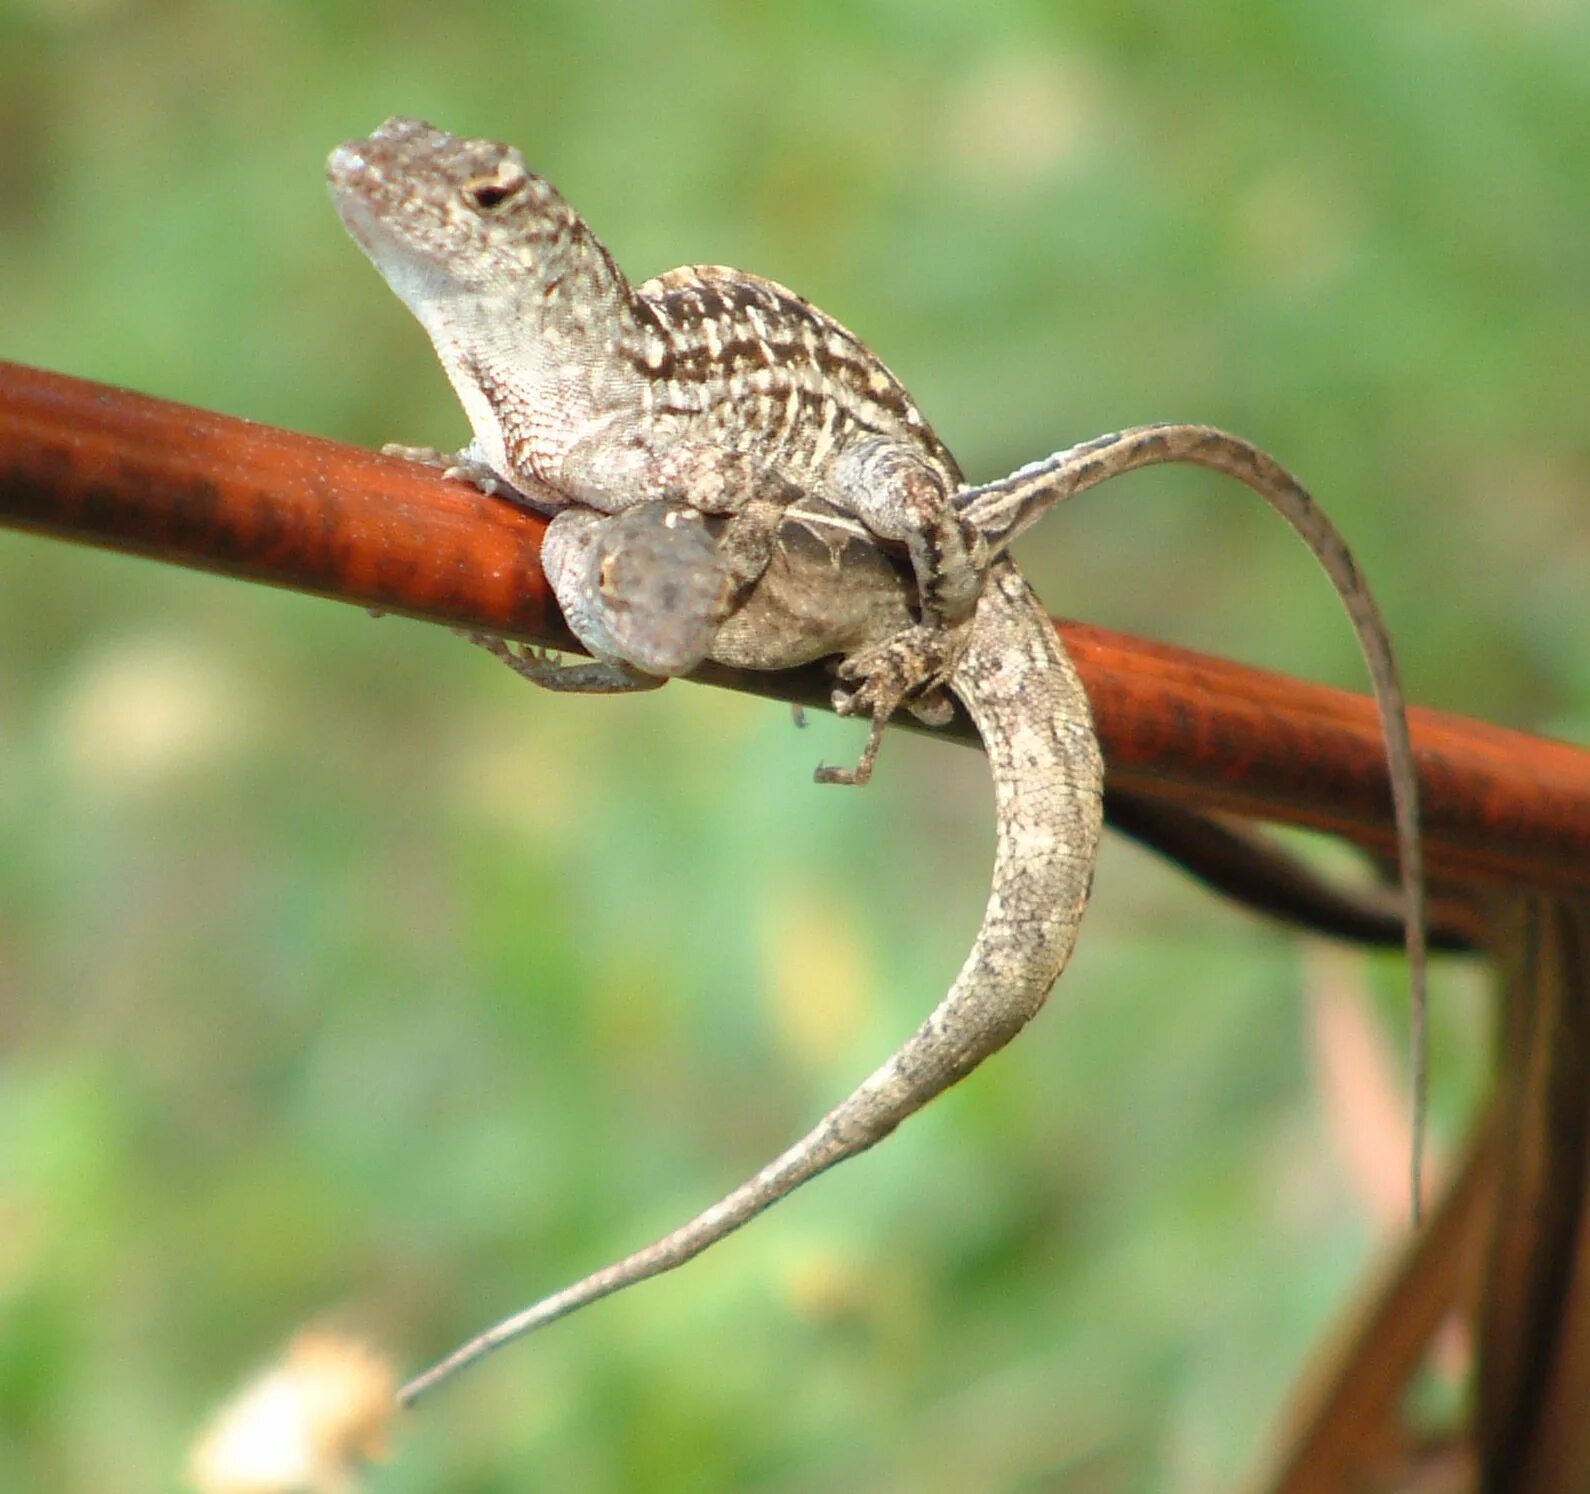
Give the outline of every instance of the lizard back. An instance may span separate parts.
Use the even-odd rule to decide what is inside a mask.
[[[633,299],[640,336],[634,355],[642,375],[643,416],[669,435],[752,442],[765,462],[821,496],[824,476],[834,457],[862,441],[878,439],[907,445],[935,469],[951,492],[963,486],[959,467],[898,378],[859,338],[799,294],[767,278],[721,265],[680,266],[633,289]]]

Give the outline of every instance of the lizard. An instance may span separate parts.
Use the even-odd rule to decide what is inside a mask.
[[[1102,818],[1103,767],[1086,695],[1049,619],[1012,560],[994,562],[944,684],[971,714],[989,759],[995,794],[996,850],[992,889],[980,928],[956,981],[913,1036],[802,1138],[735,1190],[665,1237],[503,1321],[403,1387],[404,1405],[497,1346],[620,1290],[685,1263],[820,1173],[868,1149],[1008,1042],[1041,1008],[1069,956],[1088,897]],[[577,607],[570,626],[607,649],[637,640],[639,657],[651,661],[656,636],[700,637],[681,623],[698,601],[712,638],[705,657],[738,668],[783,670],[832,655],[855,657],[880,641],[919,636],[920,598],[894,561],[859,523],[820,499],[800,499],[785,507],[757,580],[725,611],[720,599],[733,589],[733,564],[715,550],[709,524],[687,507],[661,502],[612,516],[565,510],[557,521],[578,534],[555,549],[551,568],[562,576],[607,577],[599,596]],[[818,769],[823,782],[865,782],[865,772]],[[498,639],[494,650],[517,669],[527,660]],[[548,661],[536,655],[526,673],[546,685]],[[944,721],[946,701],[923,704],[926,719]],[[642,687],[619,673],[597,689]],[[883,700],[872,730],[881,731],[890,703]],[[671,641],[661,650],[673,664],[681,657]],[[587,688],[579,676],[552,688]]]
[[[905,545],[917,581],[923,627],[943,634],[924,652],[922,635],[877,646],[848,665],[863,682],[846,707],[855,711],[909,694],[908,667],[931,667],[942,680],[999,535],[1013,536],[1061,498],[1132,466],[1167,460],[1199,462],[1250,480],[1308,542],[1348,607],[1365,654],[1388,737],[1414,1007],[1416,1129],[1423,1129],[1424,898],[1417,832],[1417,783],[1394,662],[1374,603],[1348,553],[1302,489],[1276,471],[1254,471],[1255,448],[1204,426],[1146,426],[1081,444],[980,487],[967,488],[957,463],[897,377],[862,340],[798,294],[759,275],[718,265],[683,266],[633,287],[582,216],[511,145],[453,135],[417,119],[393,116],[369,135],[337,146],[326,163],[331,196],[345,227],[426,331],[469,419],[473,441],[453,459],[419,447],[396,449],[508,494],[548,493],[605,513],[669,497],[706,512],[761,514],[762,535],[745,548],[764,551],[779,505],[808,494],[858,518],[878,537]],[[1418,1144],[1410,1176],[1416,1217],[1420,1196]],[[967,505],[980,504],[987,523],[968,522]]]
[[[972,611],[1001,546],[1056,502],[1115,473],[1159,461],[1190,461],[1232,473],[1257,488],[1306,540],[1345,600],[1368,662],[1390,745],[1414,997],[1416,1050],[1422,1056],[1423,918],[1412,754],[1394,665],[1377,610],[1347,551],[1304,491],[1245,443],[1205,427],[1148,426],[1087,442],[980,487],[967,487],[954,460],[895,376],[853,333],[775,281],[716,265],[685,266],[633,288],[585,221],[511,146],[453,136],[414,119],[391,118],[373,134],[334,149],[326,167],[334,201],[348,230],[426,330],[470,420],[473,441],[453,459],[413,447],[396,449],[512,497],[551,493],[559,511],[579,504],[609,515],[664,500],[732,520],[729,573],[711,607],[715,616],[754,586],[780,512],[809,498],[862,521],[876,537],[906,549],[917,585],[916,622],[847,656],[839,672],[858,685],[836,703],[843,712],[870,711],[874,727],[855,771],[822,770],[826,782],[866,782],[884,721],[903,702],[932,717],[969,636]],[[565,682],[580,688],[633,688],[666,673],[613,655],[597,640],[598,660]],[[519,670],[549,685],[560,671],[538,656],[506,654]],[[570,532],[569,563],[590,581],[589,556]],[[1422,1058],[1416,1066],[1416,1120],[1423,1115]],[[561,511],[549,535],[555,561]],[[1418,1214],[1418,1144],[1412,1178]]]
[[[685,1263],[819,1173],[869,1147],[1010,1040],[1039,1009],[1061,971],[1087,900],[1098,830],[1099,761],[1085,696],[1045,614],[1002,548],[1044,508],[1107,477],[1160,460],[1197,460],[1237,476],[1286,513],[1312,513],[1311,543],[1340,543],[1332,526],[1286,470],[1246,442],[1202,427],[1152,427],[1091,441],[1049,462],[1041,486],[981,491],[964,505],[996,554],[991,583],[978,604],[967,649],[950,668],[947,688],[969,709],[988,753],[995,785],[998,852],[985,922],[955,986],[914,1037],[803,1139],[733,1192],[670,1234],[502,1321],[411,1382],[401,1394],[406,1404],[492,1349],[602,1298]],[[882,641],[921,635],[909,581],[891,556],[856,521],[817,499],[788,505],[748,590],[735,591],[746,560],[734,554],[734,526],[672,502],[636,507],[609,518],[581,508],[561,510],[549,528],[542,561],[576,637],[597,657],[591,665],[558,665],[538,651],[517,651],[501,639],[478,639],[518,672],[547,688],[604,691],[652,688],[706,660],[748,670],[786,669],[824,658],[860,658]],[[865,783],[894,701],[880,697],[863,757],[852,772],[819,767],[818,781]],[[906,703],[929,724],[943,724],[947,704],[934,691]],[[1048,853],[1058,834],[1047,822],[1056,803],[1068,811],[1068,859]],[[902,1087],[893,1081],[900,1074],[928,1074],[928,1083]],[[1079,784],[1088,794],[1085,823],[1077,822]],[[1384,647],[1376,613],[1367,631]],[[849,708],[854,700],[841,689],[835,703]]]
[[[951,499],[963,485],[959,468],[897,378],[855,335],[792,291],[765,278],[717,265],[683,266],[634,287],[584,220],[511,146],[449,134],[421,121],[394,116],[367,137],[337,146],[326,163],[331,196],[346,228],[425,329],[471,423],[473,442],[446,467],[514,493],[545,489],[604,513],[671,497],[708,512],[737,512],[758,500],[778,505],[807,494],[827,501],[909,551],[926,619],[947,625],[969,617],[987,565],[973,534],[956,517]]]

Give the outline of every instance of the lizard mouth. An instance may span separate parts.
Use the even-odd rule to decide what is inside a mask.
[[[334,201],[345,219],[362,206],[367,214],[400,210],[405,195],[412,197],[416,184],[413,179],[415,161],[440,162],[455,156],[460,141],[423,122],[396,116],[389,119],[368,136],[343,142],[333,149],[327,159],[326,176]]]
[[[430,283],[446,262],[459,227],[444,211],[453,196],[452,178],[469,170],[471,157],[490,143],[464,141],[419,120],[394,115],[366,137],[346,141],[330,151],[325,174],[335,208],[350,235],[389,278],[406,302],[415,281]]]

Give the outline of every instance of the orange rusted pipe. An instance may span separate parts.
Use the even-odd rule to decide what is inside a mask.
[[[0,524],[410,615],[563,646],[570,641],[537,562],[544,519],[421,469],[362,450],[0,361]],[[1114,789],[1173,802],[1319,828],[1383,851],[1391,846],[1389,800],[1376,711],[1365,697],[1084,625],[1061,625],[1093,703]],[[1417,708],[1411,713],[1431,867],[1445,880],[1521,882],[1567,890],[1590,891],[1590,751]],[[750,677],[712,669],[701,677],[779,697],[821,701],[827,695],[821,671]]]

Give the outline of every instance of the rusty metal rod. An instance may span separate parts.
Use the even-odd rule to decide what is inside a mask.
[[[559,646],[571,642],[538,565],[542,518],[405,463],[355,448],[0,361],[0,524],[431,620]],[[1380,853],[1391,848],[1389,799],[1375,708],[1365,697],[1080,624],[1059,625],[1095,707],[1113,792],[1311,827],[1345,836]],[[1434,874],[1449,882],[1505,881],[1578,891],[1590,890],[1590,751],[1432,711],[1414,709],[1411,722],[1421,776],[1427,850]],[[829,686],[822,670],[750,676],[714,668],[698,677],[773,697],[825,704]]]

